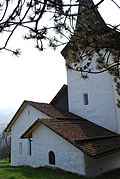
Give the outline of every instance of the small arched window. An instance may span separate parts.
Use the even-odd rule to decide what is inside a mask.
[[[49,154],[49,164],[55,165],[55,155],[53,151],[50,151]]]

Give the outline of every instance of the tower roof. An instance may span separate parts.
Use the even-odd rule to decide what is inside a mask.
[[[100,14],[98,10],[96,5],[94,4],[92,0],[79,0],[79,4],[78,13],[76,24],[76,30],[78,35],[82,32],[87,30],[82,29],[83,21],[87,24],[87,17],[84,16],[84,12],[86,12],[90,10],[92,10],[91,16],[94,16],[94,21],[91,20],[92,25],[93,23],[94,28],[90,31],[87,33],[89,33],[88,36],[96,39],[96,38],[98,35],[101,40],[99,42],[99,48],[108,48],[119,49],[120,47],[120,32],[113,28],[108,27],[104,20]],[[76,51],[77,49],[76,45],[70,40],[66,46],[65,46],[61,52],[61,53],[66,60],[69,50],[71,50]],[[76,36],[76,35],[77,34],[73,35]],[[84,6],[84,10],[83,8]]]

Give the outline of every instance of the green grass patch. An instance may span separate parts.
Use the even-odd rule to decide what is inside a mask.
[[[2,169],[0,172],[0,179],[86,179],[85,177],[81,177],[75,174],[69,173],[71,172],[67,172],[56,170],[54,170],[46,168],[38,168],[34,169],[36,168],[26,167],[22,167],[20,168],[16,168],[4,169],[6,170]]]
[[[10,167],[6,169],[0,167],[0,179],[89,179],[83,176],[79,176],[79,175],[68,172],[63,171],[58,169],[42,168],[38,168],[24,167]],[[104,174],[100,176],[93,178],[96,179],[120,179],[120,169],[116,169],[116,170],[111,171]],[[91,179],[93,179],[92,177]]]
[[[0,168],[5,168],[3,167],[7,168],[5,167],[10,167],[10,162],[7,160],[0,160]]]

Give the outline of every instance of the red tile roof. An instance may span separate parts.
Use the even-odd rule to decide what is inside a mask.
[[[90,122],[85,119],[75,119],[67,118],[61,119],[63,118],[58,118],[56,119],[49,119],[37,120],[22,136],[22,138],[27,138],[32,136],[32,132],[39,126],[42,124],[46,126],[59,135],[78,148],[92,157],[95,158],[112,153],[120,149],[120,136],[104,128]]]
[[[58,109],[50,104],[44,103],[42,103],[30,101],[25,100],[20,107],[13,117],[12,119],[6,128],[5,131],[9,132],[10,130],[11,132],[11,128],[14,123],[17,119],[18,117],[28,104],[29,105],[30,105],[36,109],[42,112],[50,117],[56,118],[57,117],[76,117],[74,116],[78,117],[78,116],[73,114],[69,112],[65,112],[59,109]]]
[[[56,95],[52,100],[50,103],[51,105],[60,109],[63,111],[69,111],[68,106],[68,86],[64,84],[57,94]]]
[[[96,137],[96,139],[92,139],[84,141],[80,142],[82,141],[76,141],[77,147],[84,151],[85,153],[89,154],[94,158],[96,158],[108,155],[109,154],[111,154],[115,152],[120,151],[120,136],[118,135],[114,136],[108,137],[101,138],[103,137],[97,139]]]
[[[120,150],[120,136],[110,131],[91,122],[69,112],[64,112],[59,109],[58,109],[51,104],[41,103],[30,101],[24,101],[16,113],[13,117],[11,121],[6,128],[5,131],[10,131],[12,126],[17,119],[18,117],[28,104],[29,105],[30,105],[36,109],[44,113],[50,117],[50,119],[37,120],[22,136],[22,138],[32,137],[32,132],[41,124],[45,125],[46,126],[59,135],[78,148],[92,157],[97,158],[117,151]]]
[[[59,117],[73,117],[71,116],[75,117],[76,116],[77,118],[77,115],[75,115],[69,112],[65,112],[59,109],[58,109],[52,105],[50,104],[44,103],[40,103],[29,101],[27,101],[27,103],[40,111],[44,113],[50,117],[54,117],[52,118]]]
[[[55,101],[59,101],[61,97],[65,94],[68,95],[67,92],[68,94],[68,86],[64,84],[57,94],[55,96],[50,103],[50,104],[54,105],[53,104],[57,102]]]

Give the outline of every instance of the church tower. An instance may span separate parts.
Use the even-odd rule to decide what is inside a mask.
[[[120,133],[120,109],[117,105],[117,100],[119,97],[117,94],[116,89],[116,85],[113,79],[113,78],[108,71],[107,71],[100,73],[94,74],[90,73],[88,74],[88,78],[84,78],[81,72],[75,69],[76,65],[77,64],[70,64],[72,65],[72,69],[67,69],[68,94],[68,97],[69,111],[82,117],[92,122],[112,131],[116,133]],[[98,33],[99,33],[99,35],[106,31],[106,32],[110,30],[111,30],[105,23],[104,21],[97,10],[95,9],[94,13],[96,19],[100,22],[96,28]],[[96,68],[96,61],[99,57],[99,53],[98,52],[94,52],[92,56],[91,64],[88,59],[85,60],[83,64],[81,64],[81,68],[88,70]],[[70,41],[66,46],[61,52],[67,62],[70,50],[74,48],[71,43]],[[93,0],[84,0],[85,3],[87,3],[92,6],[94,5],[92,1]],[[78,16],[77,23],[76,27],[78,27],[82,19],[82,17]],[[100,53],[105,51],[105,47],[98,50]],[[81,29],[79,29],[79,33],[81,33]],[[79,7],[79,12],[81,8],[81,7]],[[112,54],[111,57],[109,58],[112,58]],[[80,5],[81,6],[81,2]]]

